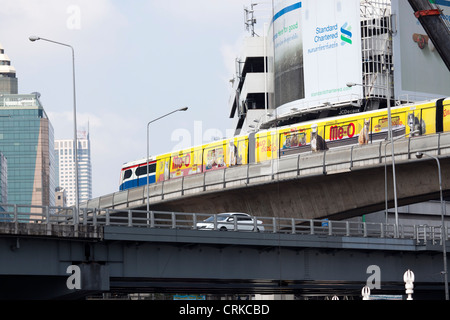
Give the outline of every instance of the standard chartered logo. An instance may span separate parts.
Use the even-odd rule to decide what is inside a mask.
[[[347,21],[339,28],[339,23],[331,25],[329,24],[316,27],[313,40],[314,40],[314,45],[307,49],[307,54],[314,54],[314,53],[326,50],[336,49],[339,47],[339,43],[341,43],[341,46],[349,45],[353,44],[352,38],[353,38],[352,28]]]
[[[349,26],[347,22],[341,27],[341,35],[342,45],[349,44],[351,45],[352,43],[352,31],[351,33],[352,28],[353,27]]]

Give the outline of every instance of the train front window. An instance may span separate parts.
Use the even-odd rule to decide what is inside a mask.
[[[145,166],[141,166],[136,169],[136,175],[139,176],[146,175],[147,173],[147,167],[144,165]],[[148,165],[148,170],[149,174],[154,173],[155,173],[156,169],[156,163],[155,163]]]
[[[131,177],[132,173],[132,171],[133,170],[129,169],[125,171],[124,174],[123,179],[125,180]]]

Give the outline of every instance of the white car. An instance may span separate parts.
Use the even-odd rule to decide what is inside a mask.
[[[255,218],[247,214],[243,213],[222,213],[210,217],[206,219],[202,222],[196,224],[197,229],[202,230],[214,230],[214,222],[216,216],[217,222],[217,230],[224,231],[232,230],[241,231],[255,231]],[[263,221],[256,220],[256,231],[264,231]]]

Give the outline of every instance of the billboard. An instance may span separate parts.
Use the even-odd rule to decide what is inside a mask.
[[[314,106],[319,106],[325,103],[334,103],[353,100],[355,96],[361,96],[362,88],[357,86],[352,88],[346,86],[347,82],[362,83],[362,72],[360,16],[360,0],[305,0],[300,2],[296,0],[279,0],[274,2],[274,15],[271,28],[274,52],[275,105],[278,109],[279,116],[290,112],[294,108],[299,110]]]
[[[417,101],[447,96],[450,94],[450,73],[419,21],[414,15],[414,12],[408,1],[398,0],[392,0],[392,11],[395,18],[393,41],[395,71],[394,75],[395,87],[395,99],[402,100]],[[444,17],[448,18],[450,15],[450,1],[436,0],[436,4],[438,4],[443,11]]]
[[[295,100],[303,99],[305,96],[305,90],[303,52],[303,47],[302,30],[303,26],[302,17],[302,3],[295,0],[289,0],[285,1],[279,1],[273,5],[276,13],[273,19],[273,37],[275,54],[274,55],[274,67],[275,73],[274,77],[275,105],[279,106]]]

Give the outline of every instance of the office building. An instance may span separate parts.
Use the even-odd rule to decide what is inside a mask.
[[[8,199],[7,194],[8,194],[7,189],[7,160],[5,156],[1,153],[0,154],[0,203],[4,204],[8,203]],[[0,211],[2,211],[3,207],[0,207]]]
[[[8,203],[13,204],[53,206],[55,202],[54,196],[55,188],[55,168],[54,153],[49,151],[54,150],[54,134],[52,126],[39,99],[39,93],[31,94],[0,94],[0,150],[7,159],[8,167],[7,175],[8,179]]]
[[[18,82],[15,69],[11,64],[10,58],[6,55],[4,49],[0,44],[0,151],[3,155],[0,162],[1,197],[2,202],[6,201],[10,204],[46,206],[53,206],[55,202],[55,168],[54,153],[49,151],[54,150],[54,133],[53,128],[41,102],[39,93],[25,94],[18,94]],[[7,189],[5,185],[3,179],[7,179]]]
[[[58,187],[65,190],[67,202],[67,206],[75,205],[76,200],[75,162],[73,144],[73,140],[55,140],[55,156],[58,167]],[[84,131],[78,131],[78,147],[77,151],[78,155],[78,163],[79,203],[84,202],[92,198],[92,171],[90,155],[90,146],[89,133]]]

